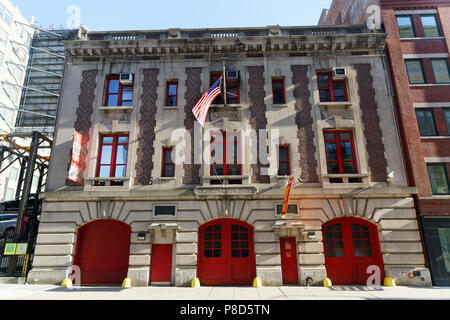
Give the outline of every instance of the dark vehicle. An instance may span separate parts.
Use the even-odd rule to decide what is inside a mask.
[[[0,204],[0,214],[9,213],[18,213],[21,197],[19,197],[14,200],[8,201],[1,203]],[[32,213],[34,207],[35,201],[39,201],[39,208],[41,205],[41,200],[36,200],[36,194],[30,194],[29,200],[27,206],[27,215]]]
[[[15,231],[17,218],[17,214],[0,214],[0,239],[4,238],[7,239],[12,239],[14,235]]]

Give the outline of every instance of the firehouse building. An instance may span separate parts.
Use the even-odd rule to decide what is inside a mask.
[[[87,32],[82,40],[66,42],[67,60],[57,120],[57,128],[33,265],[28,277],[28,283],[58,283],[70,276],[69,268],[79,266],[81,273],[81,283],[85,285],[120,285],[125,278],[130,278],[134,286],[162,285],[189,286],[196,276],[204,286],[251,285],[254,278],[259,276],[264,286],[297,285],[320,285],[326,276],[335,284],[364,284],[378,267],[381,283],[384,277],[393,277],[399,285],[431,285],[430,272],[426,269],[413,197],[417,189],[408,187],[385,56],[386,34],[368,32],[363,25],[325,27],[279,27],[250,28],[103,32]],[[213,101],[204,129],[199,126],[191,110],[212,84],[223,74],[222,94]],[[71,168],[75,131],[82,135],[81,153],[74,181],[68,179]],[[295,177],[286,219],[280,215],[287,179]],[[253,138],[245,132],[256,132]]]

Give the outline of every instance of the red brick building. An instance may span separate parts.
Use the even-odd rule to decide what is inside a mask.
[[[334,0],[330,8],[323,12],[318,25],[362,23],[368,21],[367,17],[376,18],[376,7],[368,8],[372,5],[380,6],[380,26],[388,35],[387,52],[390,63],[395,99],[397,103],[399,124],[402,132],[405,158],[409,167],[409,179],[411,186],[417,186],[416,206],[420,219],[423,238],[434,285],[450,285],[450,185],[449,181],[450,171],[450,76],[449,59],[450,37],[450,1],[438,0]]]

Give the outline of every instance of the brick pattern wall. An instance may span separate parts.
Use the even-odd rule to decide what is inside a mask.
[[[380,119],[378,115],[377,106],[375,99],[375,91],[373,87],[373,79],[371,73],[371,68],[369,64],[355,64],[354,67],[357,74],[356,78],[359,88],[360,105],[362,116],[362,120],[364,127],[364,134],[366,141],[368,156],[368,162],[371,173],[371,182],[387,182],[387,161],[385,155],[385,148],[382,139],[382,133],[380,127]]]
[[[140,130],[138,138],[139,147],[137,151],[136,174],[135,185],[148,185],[151,180],[153,165],[155,130],[157,106],[156,104],[158,96],[157,93],[158,82],[157,77],[160,69],[151,68],[153,69],[144,69],[143,72],[144,79],[142,82],[142,105],[140,109],[140,119],[139,124]]]
[[[257,132],[258,137],[257,142],[259,151],[260,147],[259,130],[265,130],[267,126],[266,110],[264,84],[265,86],[264,73],[264,66],[256,66],[254,67],[248,67],[249,77],[249,89],[250,111],[251,115],[249,121],[251,128]],[[251,183],[270,183],[270,177],[266,175],[261,175],[261,168],[270,166],[268,165],[263,165],[259,156],[259,152],[258,154],[257,164],[252,164],[252,176]]]
[[[192,110],[201,97],[202,82],[201,78],[202,68],[186,68],[186,72],[187,78],[185,83],[186,89],[185,100],[186,98],[185,113],[185,118],[184,122],[185,128],[190,134],[191,138],[191,157],[190,155],[191,163],[183,164],[184,171],[183,184],[201,184],[200,173],[201,165],[198,164],[194,164],[194,128],[196,120],[192,112]]]
[[[74,129],[82,135],[82,143],[78,177],[79,183],[75,183],[70,180],[66,180],[66,185],[70,186],[77,185],[84,185],[84,173],[87,167],[88,144],[91,138],[89,133],[92,125],[93,106],[95,98],[96,85],[96,78],[98,74],[98,70],[86,70],[82,72],[82,81],[80,85],[80,94],[78,100],[78,107],[76,111],[76,119],[74,125]],[[69,156],[68,171],[70,167],[72,155],[72,148]]]
[[[308,68],[307,66],[294,65],[291,69],[293,73],[293,78],[295,105],[296,112],[297,136],[299,141],[298,150],[300,157],[300,161],[301,177],[304,182],[309,183],[319,183],[319,178],[317,174],[316,148],[314,144],[315,136],[313,129],[312,107],[310,101],[310,91],[308,87],[308,82],[309,82],[307,74]]]

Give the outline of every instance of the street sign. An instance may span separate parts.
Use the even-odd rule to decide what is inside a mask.
[[[19,243],[18,245],[17,243],[15,254],[18,255],[26,255],[27,251],[28,244],[26,243]]]
[[[15,253],[16,248],[17,244],[15,243],[7,243],[5,247],[4,254],[5,255],[14,255]]]

